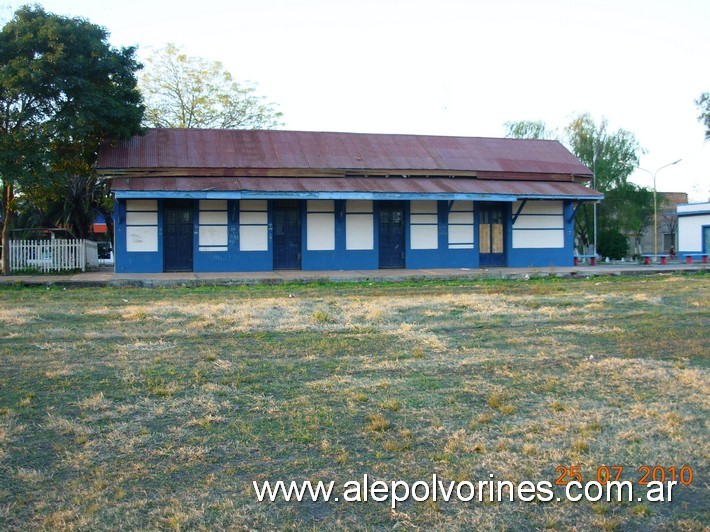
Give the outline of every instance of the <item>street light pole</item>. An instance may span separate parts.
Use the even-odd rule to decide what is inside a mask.
[[[645,172],[651,175],[653,179],[653,189],[654,211],[654,255],[658,256],[658,223],[657,200],[657,194],[656,177],[659,171],[663,169],[681,162],[682,158],[677,160],[660,167],[654,172],[652,172],[643,168],[636,166],[636,168]]]

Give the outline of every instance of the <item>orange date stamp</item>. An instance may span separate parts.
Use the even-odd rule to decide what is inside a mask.
[[[651,482],[675,482],[686,486],[692,484],[694,477],[693,469],[689,465],[664,467],[643,465],[637,468],[631,482],[645,487]],[[629,469],[634,469],[618,465],[607,466],[603,465],[596,469],[594,478],[590,479],[602,484],[621,481],[623,473]],[[581,465],[574,465],[566,466],[560,465],[555,468],[555,473],[559,475],[555,481],[555,485],[566,485],[572,482],[584,483]]]

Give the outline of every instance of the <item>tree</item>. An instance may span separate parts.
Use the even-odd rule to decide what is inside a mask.
[[[60,16],[45,12],[40,6],[21,7],[0,32],[0,172],[3,191],[3,272],[8,273],[8,233],[13,221],[18,194],[26,200],[33,198],[26,193],[42,194],[72,179],[90,177],[91,186],[96,183],[92,169],[101,140],[126,139],[140,132],[143,108],[135,74],[140,67],[135,58],[135,47],[113,49],[107,42],[108,32],[84,19]]]
[[[536,121],[525,120],[521,121],[510,121],[505,123],[506,133],[506,138],[534,139],[553,140],[557,137],[555,131],[549,130],[544,121]]]
[[[145,124],[150,127],[245,129],[270,129],[280,126],[282,114],[274,109],[274,105],[256,94],[256,88],[248,84],[238,84],[220,62],[188,56],[173,44],[169,44],[152,56],[147,62],[147,68],[139,83],[146,102]]]
[[[632,133],[622,129],[614,132],[608,131],[608,122],[604,119],[598,124],[586,113],[573,118],[564,131],[565,137],[562,141],[594,174],[594,183],[590,183],[599,191],[605,193],[606,198],[599,208],[598,217],[598,228],[609,230],[603,234],[615,232],[632,233],[635,238],[639,229],[637,224],[642,210],[645,214],[653,202],[648,190],[633,186],[626,181],[638,164],[639,154],[643,151]],[[554,138],[554,133],[541,121],[506,122],[507,136],[518,138]],[[594,209],[592,205],[586,204],[577,210],[575,229],[578,238],[584,248],[593,243]],[[614,246],[616,254],[620,247]]]
[[[635,137],[631,132],[621,129],[615,132],[608,132],[608,123],[605,118],[597,125],[589,114],[582,114],[572,120],[566,128],[567,140],[571,150],[583,163],[593,170],[595,177],[595,188],[601,192],[605,192],[615,187],[625,185],[628,178],[633,172],[639,161],[639,154],[643,152]]]
[[[704,92],[699,98],[696,102],[697,106],[701,109],[701,114],[697,119],[706,127],[705,136],[705,141],[710,140],[710,92]]]
[[[653,192],[645,187],[638,186],[632,183],[628,183],[613,188],[605,193],[605,199],[600,206],[600,225],[604,231],[615,231],[634,239],[634,248],[633,252],[637,255],[641,253],[640,242],[647,227],[652,223],[654,211],[653,206]],[[600,253],[602,248],[600,243]]]

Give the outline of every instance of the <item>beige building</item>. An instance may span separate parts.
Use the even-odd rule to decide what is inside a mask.
[[[668,253],[672,246],[677,253],[678,247],[678,218],[676,210],[677,204],[688,204],[688,194],[684,192],[658,192],[657,196],[658,210],[658,236],[657,249],[659,254]],[[654,224],[652,216],[649,224],[646,228],[640,242],[641,253],[654,253]],[[634,250],[633,241],[631,241],[629,249]]]

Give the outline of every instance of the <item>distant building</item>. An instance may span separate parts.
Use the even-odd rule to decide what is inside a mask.
[[[658,216],[658,240],[657,247],[658,253],[668,253],[672,246],[677,252],[678,249],[678,216],[676,210],[677,205],[688,203],[688,194],[684,192],[657,192]],[[652,216],[649,223],[645,229],[640,244],[642,253],[653,253],[655,248],[654,243],[654,222]]]
[[[128,141],[100,147],[97,170],[109,180],[116,202],[114,213],[116,272],[161,272],[166,271],[229,272],[285,269],[328,270],[404,268],[474,268],[492,266],[572,266],[574,251],[574,217],[579,204],[602,199],[603,195],[586,186],[593,173],[557,141],[458,137],[278,131],[155,129]]]
[[[678,255],[682,258],[685,254],[696,253],[702,253],[706,254],[710,253],[710,202],[680,205],[677,206],[678,226]]]

